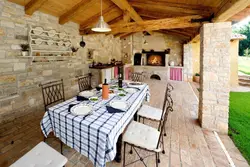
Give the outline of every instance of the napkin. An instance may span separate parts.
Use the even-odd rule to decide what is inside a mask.
[[[77,101],[83,101],[90,100],[88,98],[81,96],[77,95]]]
[[[76,105],[78,104],[70,104],[68,108],[68,112],[71,112],[71,108]]]
[[[106,106],[106,107],[108,111],[108,113],[117,113],[126,112],[123,110],[117,109],[110,106]]]
[[[103,88],[98,86],[97,86],[96,89],[98,91],[99,91]]]

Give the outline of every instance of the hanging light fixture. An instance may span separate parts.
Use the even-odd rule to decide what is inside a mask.
[[[101,1],[101,15],[97,23],[96,23],[95,27],[94,27],[90,30],[97,32],[107,32],[111,31],[111,28],[109,26],[104,20],[102,13],[102,0]]]

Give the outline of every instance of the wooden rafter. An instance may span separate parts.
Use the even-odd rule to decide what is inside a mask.
[[[224,0],[219,8],[219,9],[215,15],[213,22],[221,22],[226,21],[231,18],[231,17],[235,15],[246,8],[250,5],[250,0]]]
[[[91,17],[87,20],[80,24],[80,29],[83,29],[88,27],[88,26],[93,24],[97,22],[100,17],[101,13],[100,12],[95,15]],[[102,11],[103,15],[109,14],[109,13],[113,11],[116,7],[115,5],[112,5],[107,8]]]
[[[112,32],[115,33],[124,33],[133,32],[148,31],[164,29],[173,29],[180,28],[197,27],[201,26],[201,23],[191,23],[191,19],[195,19],[202,18],[201,16],[193,15],[191,16],[186,16],[182,17],[170,18],[154,20],[143,21],[131,23],[121,24],[115,25],[111,25]]]
[[[191,37],[195,34],[187,32],[183,31],[185,29],[171,29],[173,30],[168,30],[174,33],[177,33],[184,36],[192,38]]]
[[[117,5],[121,10],[126,11],[127,11],[132,19],[137,22],[138,21],[142,21],[142,18],[140,16],[128,2],[127,0],[110,0]]]
[[[159,1],[154,1],[150,0],[144,1],[133,0],[135,1],[130,1],[130,4],[134,7],[141,9],[148,10],[148,11],[167,12],[172,13],[177,15],[180,14],[185,14],[192,15],[190,14],[196,15],[210,16],[213,12],[211,8],[207,7],[200,6],[196,5],[195,7],[189,7],[193,5],[180,4],[174,3],[170,3]]]
[[[27,15],[31,15],[41,7],[44,3],[48,1],[49,0],[32,0],[26,5],[25,6],[25,12]]]
[[[187,14],[178,13],[177,15],[167,12],[163,12],[159,11],[155,12],[155,11],[148,10],[137,8],[135,8],[135,9],[140,16],[143,17],[153,18],[155,19],[168,18],[180,16],[186,16]]]
[[[157,31],[165,34],[170,34],[171,35],[178,36],[179,37],[187,40],[191,38],[190,36],[181,34],[182,33],[171,31],[173,30],[159,30]]]
[[[123,22],[123,15],[119,16],[108,22],[109,26],[110,25],[118,24]]]
[[[60,24],[65,24],[67,22],[76,15],[80,12],[90,8],[96,3],[100,1],[97,0],[83,0],[74,6],[69,10],[62,15],[60,16],[59,21]]]
[[[164,0],[156,0],[158,1],[152,0],[128,0],[131,5],[133,6],[133,4],[137,4],[141,3],[152,4],[152,3],[159,4],[166,6],[182,8],[186,9],[203,10],[208,11],[215,10],[215,8],[210,6],[202,5],[198,5],[185,3],[175,2],[171,2]]]
[[[118,37],[123,38],[124,38],[133,34],[135,34],[133,32],[131,33],[123,33],[118,35]]]
[[[126,23],[130,22],[131,17],[130,16],[129,12],[128,11],[124,11],[123,14],[123,21]]]
[[[143,21],[143,19],[141,17],[128,2],[127,0],[110,0],[114,3],[122,10],[125,12],[127,12],[130,17],[136,22]],[[152,32],[149,32],[147,33],[152,34]]]

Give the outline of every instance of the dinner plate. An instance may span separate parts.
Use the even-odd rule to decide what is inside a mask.
[[[135,93],[139,91],[137,88],[131,87],[127,87],[129,88],[124,88],[124,91],[130,94],[131,94]]]
[[[127,101],[119,100],[114,100],[110,102],[109,105],[114,108],[122,110],[126,110],[128,107],[129,106]]]
[[[63,44],[67,47],[68,47],[72,44],[68,41]]]
[[[38,38],[34,40],[34,43],[37,45],[39,45],[44,41],[40,38]]]
[[[43,28],[41,27],[35,27],[33,30],[33,34],[38,35],[42,34],[43,32]]]
[[[128,87],[141,87],[145,84],[144,83],[140,82],[130,82],[129,84],[128,82]]]
[[[71,108],[71,113],[75,115],[79,115],[84,116],[92,113],[92,106],[88,105],[81,104],[74,106]]]
[[[82,91],[84,92],[80,92],[79,95],[80,96],[82,96],[88,98],[95,95],[94,94],[92,91]]]
[[[59,46],[61,46],[65,43],[62,41],[61,41],[57,42],[58,47]]]
[[[47,43],[49,46],[53,44],[55,42],[52,40],[48,40]]]
[[[65,38],[66,34],[65,32],[61,32],[60,34],[59,32],[59,37],[61,38]]]
[[[49,30],[48,32],[48,36],[51,37],[55,36],[55,35],[57,32],[56,31],[52,29],[53,30]]]

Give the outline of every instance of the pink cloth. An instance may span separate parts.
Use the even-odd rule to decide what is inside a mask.
[[[125,80],[129,80],[129,77],[132,70],[131,67],[127,67],[126,69],[125,67]]]
[[[182,81],[182,68],[177,68],[171,67],[170,70],[170,80],[181,81]]]
[[[118,66],[114,67],[114,78],[118,78],[118,67],[116,67]]]

